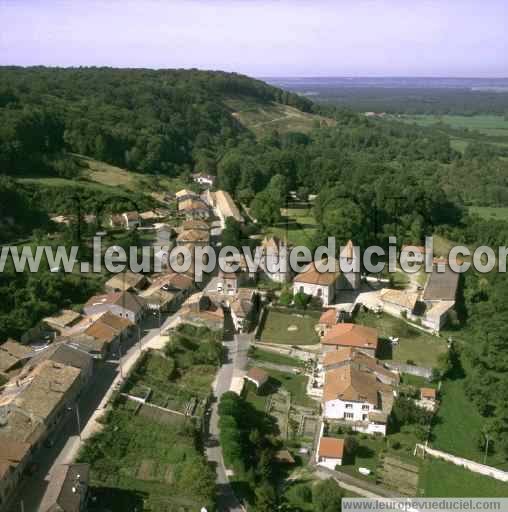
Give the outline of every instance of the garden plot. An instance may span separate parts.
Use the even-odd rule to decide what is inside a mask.
[[[157,407],[154,407],[149,404],[145,404],[140,407],[138,411],[138,415],[148,418],[158,423],[167,425],[176,424],[180,424],[185,422],[187,418],[183,414],[179,414],[164,410]]]
[[[411,496],[416,496],[417,494],[419,470],[418,466],[406,463],[397,458],[384,456],[380,472],[382,483],[384,485],[395,490],[402,495]]]
[[[281,437],[287,440],[288,434],[288,425],[290,405],[291,401],[290,394],[283,390],[279,390],[278,392],[272,395],[267,403],[267,408],[266,412],[276,419]]]
[[[319,417],[315,416],[303,415],[301,419],[299,431],[299,435],[306,438],[312,438],[316,435],[316,430],[319,424]]]

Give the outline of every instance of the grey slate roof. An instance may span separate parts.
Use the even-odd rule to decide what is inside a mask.
[[[440,300],[455,301],[459,282],[460,274],[453,272],[450,267],[446,266],[444,272],[438,272],[435,268],[429,277],[429,278],[425,287],[423,298],[424,301]]]

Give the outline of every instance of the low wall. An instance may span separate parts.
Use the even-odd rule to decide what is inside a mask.
[[[482,464],[466,459],[452,455],[442,451],[430,448],[424,445],[418,444],[416,448],[435,458],[441,459],[459,466],[461,466],[470,471],[494,478],[494,479],[499,480],[504,482],[508,482],[508,472],[503,471],[493,467]]]
[[[429,368],[410,365],[403,363],[399,363],[383,361],[383,364],[390,369],[398,371],[400,373],[404,373],[421,377],[428,379],[430,379],[432,375],[432,369]]]

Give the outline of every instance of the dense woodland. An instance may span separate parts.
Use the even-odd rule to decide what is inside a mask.
[[[311,96],[315,101],[348,107],[357,112],[364,112],[369,111],[399,114],[435,114],[439,115],[452,114],[465,115],[486,114],[508,114],[508,91],[482,90],[472,90],[468,88],[451,87],[447,88],[423,87],[410,87],[406,88],[398,86],[390,87],[336,87],[328,85],[312,84],[311,89],[318,94]],[[308,84],[293,88],[298,92],[306,92],[309,88]]]
[[[0,222],[3,242],[48,229],[48,213],[73,211],[77,196],[84,210],[94,212],[99,204],[116,202],[117,208],[125,207],[117,196],[84,187],[58,188],[17,181],[19,177],[61,177],[78,180],[81,170],[70,154],[86,155],[149,176],[184,177],[197,170],[217,174],[218,184],[248,208],[262,228],[279,222],[290,191],[305,200],[310,193],[318,196],[313,210],[319,227],[313,246],[334,235],[340,243],[350,238],[363,246],[374,241],[385,245],[388,235],[398,235],[399,242],[419,243],[426,234],[438,232],[455,241],[471,244],[508,245],[508,225],[503,221],[484,221],[467,213],[468,205],[503,206],[508,202],[508,161],[481,138],[471,143],[462,154],[451,147],[449,134],[440,130],[404,124],[396,121],[371,120],[347,110],[314,105],[308,100],[240,75],[199,71],[86,69],[0,68]],[[507,286],[505,274],[479,275],[472,272],[465,277],[463,343],[459,349],[471,399],[479,407],[494,438],[493,448],[508,454],[508,383]],[[9,270],[0,274],[0,339],[19,335],[41,317],[59,307],[82,303],[99,285],[94,280],[84,281],[77,276],[55,276],[46,270],[37,274],[19,275]],[[334,126],[318,126],[311,133],[273,132],[258,138],[232,116],[226,99],[246,97],[262,103],[278,102],[335,119]],[[447,111],[465,107],[461,97],[455,97]],[[129,198],[144,207],[146,198],[141,192]],[[235,226],[228,226],[227,236],[238,237]]]

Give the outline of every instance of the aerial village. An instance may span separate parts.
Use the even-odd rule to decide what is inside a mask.
[[[360,454],[384,447],[394,428],[393,408],[401,396],[430,418],[439,406],[439,363],[452,341],[439,335],[454,310],[460,278],[447,267],[446,261],[435,259],[432,274],[408,278],[403,287],[393,283],[393,279],[363,276],[360,271],[340,272],[340,259],[350,263],[359,256],[349,240],[333,265],[335,270],[321,274],[312,262],[296,275],[286,268],[273,272],[267,263],[254,273],[242,258],[237,272],[213,272],[204,283],[196,283],[193,272],[176,273],[167,264],[167,254],[159,254],[164,271],[151,275],[126,272],[109,276],[102,293],[92,296],[79,310],[69,309],[43,319],[19,340],[9,340],[0,346],[0,510],[7,510],[15,502],[17,508],[36,474],[46,482],[38,497],[40,511],[84,511],[96,497],[90,490],[90,465],[79,461],[78,453],[101,427],[101,419],[121,393],[137,412],[168,414],[178,418],[201,417],[209,436],[218,436],[216,400],[229,391],[243,397],[256,408],[274,417],[281,446],[275,455],[276,463],[292,467],[301,459],[314,474],[328,476],[344,472],[343,486],[387,496],[414,493],[417,479],[407,456],[397,459],[392,453],[405,442],[402,433],[390,440],[390,456],[369,458]],[[177,207],[172,214],[169,207],[142,212],[128,211],[111,215],[107,229],[149,233],[156,241],[192,249],[203,244],[219,248],[229,218],[240,225],[251,221],[226,191],[214,190],[214,176],[195,174],[191,188],[161,196]],[[131,385],[147,358],[160,355],[174,334],[194,336],[193,344],[215,336],[230,355],[216,366],[206,384],[213,392],[190,392],[179,404],[174,398],[155,402],[156,384],[148,385],[149,375]],[[263,233],[257,241],[275,261],[289,242],[283,237]],[[418,437],[407,435],[406,451],[425,450],[427,431]],[[206,459],[224,465],[222,455],[206,448]],[[411,248],[423,259],[424,247]],[[151,463],[142,463],[146,474]],[[227,479],[234,473],[226,467]]]

